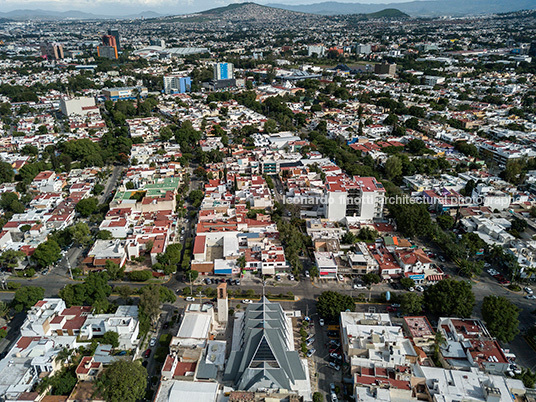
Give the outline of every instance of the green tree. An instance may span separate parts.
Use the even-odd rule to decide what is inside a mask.
[[[96,238],[100,240],[109,240],[113,239],[113,236],[111,232],[107,230],[100,230],[97,234]]]
[[[0,255],[0,267],[5,270],[10,270],[15,269],[18,265],[20,260],[26,255],[21,251],[17,251],[10,249]]]
[[[90,230],[88,226],[85,222],[79,222],[68,228],[71,235],[71,237],[75,245],[87,246],[91,244],[92,240]]]
[[[421,314],[423,305],[423,298],[422,294],[409,292],[403,294],[400,299],[400,305],[403,312],[407,315],[414,315]]]
[[[118,360],[106,368],[102,376],[97,382],[97,386],[101,394],[107,402],[135,402],[143,398],[147,384],[147,371],[139,362]]]
[[[451,229],[453,226],[455,221],[453,217],[451,215],[447,214],[444,214],[437,216],[436,220],[439,225],[442,229],[447,230]]]
[[[314,392],[313,397],[313,402],[324,402],[325,400],[323,394],[319,392]]]
[[[113,261],[109,259],[105,261],[105,268],[111,280],[121,279],[123,277],[124,273],[124,268],[122,267],[118,264]]]
[[[108,344],[115,348],[119,347],[119,336],[117,332],[113,331],[106,331],[102,337],[101,342],[104,344]]]
[[[503,296],[490,295],[485,297],[481,308],[482,316],[490,333],[502,342],[511,342],[519,332],[519,315],[520,309],[506,298]]]
[[[0,301],[0,318],[5,318],[8,316],[9,312],[10,309],[8,304],[2,301]]]
[[[44,298],[44,290],[42,287],[28,286],[22,286],[15,291],[15,295],[12,304],[13,308],[18,312],[24,311],[29,309],[36,304],[36,303]]]
[[[12,182],[14,178],[14,172],[12,167],[10,163],[4,162],[0,162],[0,183]]]
[[[400,279],[401,286],[402,285],[405,289],[409,289],[415,286],[415,283],[413,279],[405,277],[404,277]]]
[[[38,246],[32,255],[31,258],[37,265],[44,268],[49,266],[53,264],[61,258],[61,250],[58,244],[55,240],[48,240],[43,243],[39,244]]]
[[[121,286],[117,286],[114,288],[114,292],[118,293],[120,297],[124,300],[126,300],[132,295],[133,291],[133,290],[130,286],[126,285],[119,285]]]
[[[151,271],[147,270],[142,270],[140,271],[132,271],[128,273],[128,276],[131,281],[139,282],[143,282],[148,280],[153,277]]]
[[[385,166],[385,170],[387,175],[390,180],[394,180],[402,175],[402,163],[399,157],[395,156],[392,156],[386,161]]]
[[[330,321],[337,321],[340,313],[347,310],[354,311],[355,309],[355,303],[353,299],[349,295],[345,295],[337,292],[331,291],[325,291],[320,295],[316,304],[318,315]]]
[[[411,153],[415,155],[420,155],[426,150],[426,146],[423,140],[419,139],[411,139],[406,145],[407,150]]]
[[[380,282],[381,281],[381,277],[377,274],[370,272],[364,275],[363,276],[363,280],[367,285],[376,284]]]
[[[98,207],[98,202],[97,198],[93,197],[89,197],[91,198],[86,198],[79,201],[76,205],[75,210],[83,217],[88,217],[92,214],[97,211]]]
[[[154,324],[158,318],[160,311],[160,307],[161,301],[160,296],[160,292],[155,291],[153,287],[148,286],[141,289],[139,307],[143,315],[148,318],[151,323]]]
[[[432,231],[432,223],[429,212],[424,204],[415,204],[400,202],[396,204],[390,204],[389,208],[395,219],[397,224],[397,229],[407,236],[411,238],[418,236],[426,236]]]
[[[473,310],[475,303],[475,297],[471,288],[471,284],[465,281],[456,281],[450,278],[442,280],[436,284],[431,286],[424,291],[424,299],[425,305],[430,312],[439,316],[445,316],[468,317],[472,315]]]

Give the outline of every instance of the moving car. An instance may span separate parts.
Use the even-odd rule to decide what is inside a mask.
[[[322,319],[319,319],[319,324],[320,326],[324,326],[325,322],[324,323],[324,319],[320,318]]]
[[[192,297],[190,296],[189,296],[184,299],[189,302],[192,302],[196,300]]]
[[[144,358],[148,358],[151,354],[151,349],[147,349],[144,353]]]
[[[253,303],[252,300],[246,299],[242,300],[242,303],[245,304],[249,304]]]
[[[310,274],[308,270],[306,270],[305,273],[305,277],[309,278],[310,276]]]
[[[152,347],[154,347],[156,344],[157,339],[155,338],[151,338],[150,343],[149,341],[149,346]]]

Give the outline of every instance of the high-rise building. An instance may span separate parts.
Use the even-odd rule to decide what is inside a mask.
[[[42,56],[48,57],[47,58],[47,59],[52,60],[59,60],[64,58],[63,46],[61,44],[57,43],[43,42],[45,43],[41,43],[40,48]]]
[[[101,57],[111,59],[116,59],[118,58],[116,38],[112,35],[104,35],[102,38],[102,45],[97,48],[98,56]]]
[[[308,51],[308,57],[312,57],[314,53],[315,55],[316,53],[317,57],[322,57],[326,54],[325,53],[326,48],[322,45],[311,45],[307,47]]]
[[[190,92],[191,88],[191,77],[186,77],[175,75],[169,75],[163,77],[164,83],[164,92],[167,94],[172,94]]]
[[[108,29],[108,34],[109,36],[113,36],[115,38],[116,48],[117,46],[117,51],[119,51],[121,50],[120,41],[120,37],[119,30],[115,29]]]
[[[374,69],[375,74],[382,75],[389,75],[394,76],[396,73],[396,69],[397,65],[395,64],[384,63],[380,64],[375,64]]]
[[[214,79],[217,80],[223,80],[234,79],[234,67],[232,63],[216,63],[214,66]]]

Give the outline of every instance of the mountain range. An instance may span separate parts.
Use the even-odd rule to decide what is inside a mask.
[[[389,8],[394,8],[415,17],[429,17],[451,15],[451,16],[478,15],[496,13],[505,13],[514,11],[536,9],[536,2],[532,0],[425,0],[423,1],[415,1],[396,3],[370,4],[360,3],[353,3],[330,1],[325,2],[301,5],[273,4],[267,4],[268,6],[300,12],[304,12],[325,15],[356,14],[367,14],[377,12]]]
[[[452,16],[477,15],[496,13],[505,13],[522,10],[536,9],[536,0],[423,0],[397,3],[385,3],[381,4],[328,1],[318,3],[294,5],[275,3],[264,6],[253,3],[233,3],[229,5],[191,14],[192,18],[196,18],[200,15],[210,18],[221,13],[226,13],[228,18],[230,13],[236,12],[237,16],[243,13],[245,7],[252,5],[309,14],[324,15],[368,14],[370,18],[386,17],[391,18],[402,17],[404,13],[414,17],[434,17],[448,15]],[[36,9],[21,9],[7,12],[0,12],[0,23],[2,19],[13,20],[27,20],[31,19],[52,20],[64,20],[73,19],[77,20],[159,18],[170,14],[147,11],[129,15],[101,15],[75,10],[71,10],[62,12],[50,10]],[[381,12],[387,9],[394,15],[383,14],[376,16],[370,14]],[[189,18],[189,15],[183,15],[182,18]]]
[[[49,10],[35,9],[21,9],[7,12],[0,12],[0,19],[13,20],[29,20],[33,19],[48,20],[65,20],[72,19],[79,20],[110,19],[128,19],[151,18],[159,17],[165,15],[151,11],[146,11],[131,15],[115,16],[95,14],[76,10],[71,10],[62,12]]]

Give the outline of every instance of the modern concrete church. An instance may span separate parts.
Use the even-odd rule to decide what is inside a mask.
[[[286,390],[303,396],[305,400],[309,400],[311,394],[307,363],[305,359],[301,359],[298,352],[294,350],[294,344],[291,318],[286,315],[279,303],[272,303],[264,296],[260,301],[249,305],[243,313],[238,313],[235,320],[232,347],[224,375],[224,381],[232,382],[236,390],[249,391]]]

